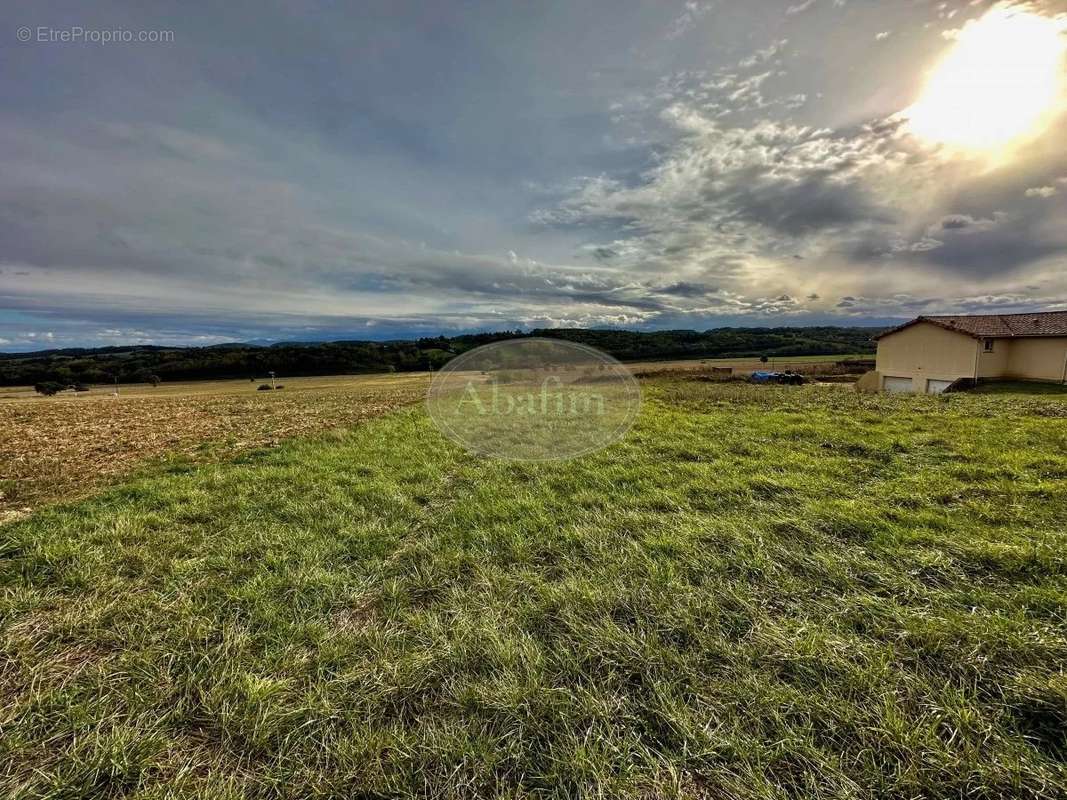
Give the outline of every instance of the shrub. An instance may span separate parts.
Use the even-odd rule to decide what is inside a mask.
[[[46,396],[53,396],[59,392],[67,388],[64,384],[53,381],[46,381],[44,382],[38,383],[33,387],[36,393]]]

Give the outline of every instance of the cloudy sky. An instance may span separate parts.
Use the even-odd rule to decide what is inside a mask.
[[[189,344],[258,339],[391,338],[416,334],[539,326],[610,326],[702,329],[721,325],[878,324],[923,313],[1011,311],[1067,307],[1067,129],[1063,112],[1064,1],[1009,8],[980,0],[647,0],[439,2],[242,2],[35,2],[3,2],[7,41],[0,42],[0,350],[148,342]]]

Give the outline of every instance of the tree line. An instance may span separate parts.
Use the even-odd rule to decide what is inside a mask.
[[[64,388],[97,384],[150,383],[212,379],[260,379],[272,372],[280,376],[306,376],[436,370],[460,353],[495,341],[524,337],[544,337],[562,339],[596,347],[623,361],[704,358],[772,357],[872,353],[879,328],[826,326],[787,328],[720,328],[701,332],[685,330],[644,332],[621,330],[551,329],[442,336],[390,342],[344,341],[313,343],[283,343],[267,346],[237,344],[202,347],[141,346],[67,349],[18,354],[0,354],[0,386],[47,384]]]

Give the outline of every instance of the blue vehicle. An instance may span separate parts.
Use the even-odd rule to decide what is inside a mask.
[[[791,371],[782,372],[760,371],[754,371],[750,378],[750,382],[755,383],[769,383],[785,385],[801,385],[806,381],[803,376]]]

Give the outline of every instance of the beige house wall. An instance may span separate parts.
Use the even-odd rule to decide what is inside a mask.
[[[1008,344],[1009,357],[1004,373],[1004,377],[1050,381],[1063,381],[1065,366],[1067,362],[1067,337],[1045,338],[1028,338],[1009,340],[999,340],[996,344]]]
[[[876,370],[883,378],[890,377],[909,377],[913,379],[913,391],[926,392],[926,380],[955,380],[962,377],[974,377],[976,364],[983,343],[967,335],[951,331],[930,323],[918,323],[879,340],[876,358]]]
[[[1050,381],[1063,381],[1067,375],[1067,337],[1030,337],[1014,339],[994,338],[992,352],[985,352],[984,341],[928,323],[921,322],[882,338],[878,343],[875,368],[883,387],[886,377],[912,378],[912,392],[926,392],[928,380],[951,381],[961,378],[1008,378]]]
[[[985,341],[975,340],[979,352],[977,377],[982,378],[1004,377],[1011,359],[1013,341],[1006,339],[993,339],[993,352],[985,352]]]

